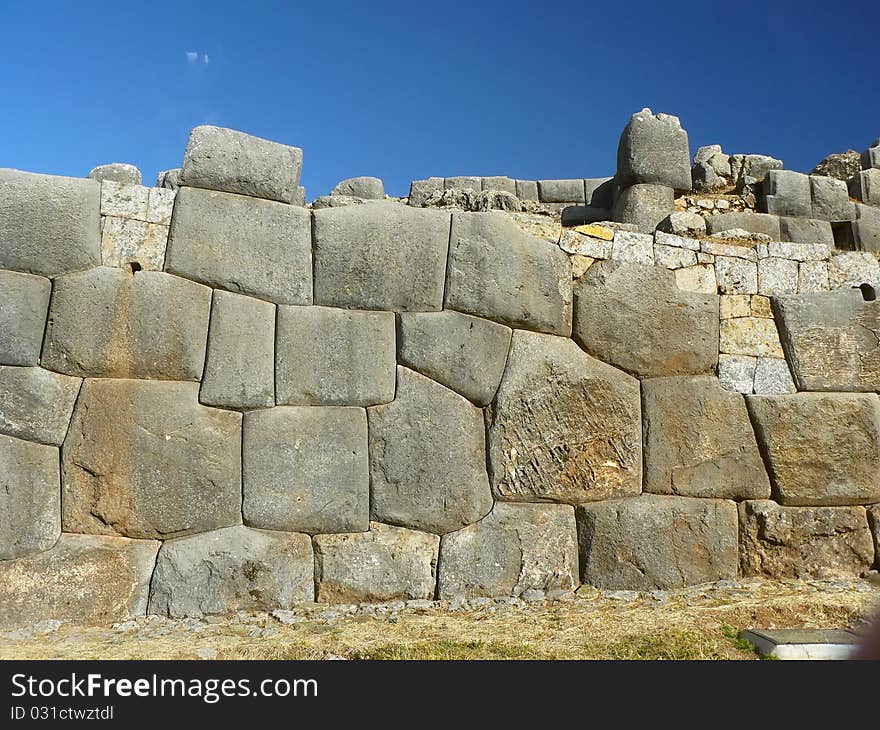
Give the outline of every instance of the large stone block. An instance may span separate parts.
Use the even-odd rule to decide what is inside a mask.
[[[0,270],[0,364],[26,366],[38,364],[51,293],[52,285],[49,279],[39,276],[11,271]]]
[[[485,213],[457,213],[453,215],[449,254],[450,260],[445,302],[447,308],[490,319],[506,325],[568,336],[571,331],[571,267],[567,256],[555,245],[526,233],[506,214],[499,212]]]
[[[726,500],[706,500],[687,497],[645,495],[632,499],[612,500],[576,507],[582,582],[602,588],[636,590],[669,589],[737,577],[737,508],[734,502]]]
[[[516,180],[516,197],[524,201],[539,201],[538,185],[537,181]]]
[[[314,537],[315,564],[315,578],[318,601],[336,603],[378,602],[399,599],[421,600],[434,598],[437,559],[440,540],[438,536],[372,522],[370,532],[330,535],[318,535]]]
[[[462,190],[467,189],[478,191],[482,191],[482,179],[477,176],[454,176],[445,178],[444,183],[444,189]]]
[[[785,507],[769,500],[745,501],[739,505],[740,533],[740,563],[742,575],[776,579],[791,578],[823,578],[858,575],[867,572],[873,564],[874,547],[863,507]]]
[[[50,276],[86,269],[101,264],[100,206],[100,183],[92,180],[42,175],[0,168],[0,269],[8,269]]]
[[[365,531],[369,529],[370,505],[370,481],[366,414],[363,409],[350,407],[281,407],[251,412],[243,417],[243,514],[246,524],[260,528],[310,533],[335,533]]]
[[[766,214],[746,212],[731,212],[707,216],[706,221],[709,234],[715,234],[730,230],[739,229],[752,233],[768,235],[774,241],[780,240],[780,220],[778,216]]]
[[[143,271],[135,274],[119,269],[100,267],[87,271],[64,275],[55,280],[41,362],[44,367],[70,375],[85,377],[142,378],[176,380],[199,380],[203,373],[211,303],[211,289],[163,272]]]
[[[811,193],[810,176],[789,170],[769,170],[763,184],[764,205],[768,214],[809,218],[818,217],[813,215]]]
[[[302,150],[275,142],[252,136],[235,130],[206,125],[194,127],[191,132],[185,153],[180,178],[180,185],[204,188],[288,203],[292,202],[299,186],[302,167]]]
[[[782,241],[804,244],[823,244],[827,246],[834,246],[834,239],[831,224],[825,220],[818,220],[806,218],[795,218],[782,216],[780,220],[780,237]]]
[[[438,595],[441,600],[447,599],[520,595],[526,591],[572,590],[578,583],[578,552],[574,510],[570,505],[498,503],[486,517],[478,523],[444,536],[441,540],[438,580]]]
[[[432,177],[425,180],[420,180],[412,181],[408,198],[408,205],[422,208],[432,194],[438,194],[442,193],[444,186],[444,178],[438,177]]]
[[[396,358],[395,341],[395,319],[393,313],[353,311],[326,307],[300,307],[278,306],[276,348],[276,400],[278,404],[367,406],[390,402],[394,398]]]
[[[75,409],[71,428],[62,448],[62,493],[64,531],[162,539],[241,523],[241,414],[199,405],[197,383],[126,380],[85,380]]]
[[[379,309],[399,311],[436,311],[442,309],[443,293],[449,237],[449,214],[443,211],[406,207],[392,201],[314,211],[315,304],[361,309]]]
[[[613,205],[614,181],[614,177],[608,177],[604,178],[593,178],[584,180],[585,196],[585,205],[598,209],[611,209]]]
[[[813,393],[800,393],[778,396],[747,396],[747,403],[770,474],[775,501],[787,506],[831,506],[865,504],[880,501],[880,398],[875,394]]]
[[[307,535],[250,529],[242,525],[165,541],[159,551],[151,586],[148,612],[177,618],[230,613],[236,611],[267,611],[288,609],[297,601],[314,601],[314,565],[311,541]]]
[[[142,181],[142,176],[140,170],[134,165],[127,163],[110,163],[94,167],[89,173],[87,177],[102,183],[106,181],[124,185],[135,186],[141,185]]]
[[[553,203],[568,203],[585,204],[585,188],[583,179],[560,179],[558,180],[544,180],[538,181],[538,186],[539,200],[542,202]]]
[[[208,405],[231,408],[244,409],[272,406],[275,402],[274,370],[275,324],[276,305],[256,299],[218,290],[213,295],[206,361],[200,394],[201,402]]]
[[[14,367],[0,366],[0,433],[31,441],[58,446],[64,440],[81,383],[80,379],[58,374],[35,367]]]
[[[852,220],[855,216],[854,206],[850,200],[847,184],[842,180],[824,176],[809,176],[812,201],[812,218],[827,221],[835,221]]]
[[[880,206],[880,169],[861,170],[848,181],[848,189],[849,195],[865,204],[876,206]]]
[[[861,166],[863,170],[874,169],[880,169],[880,139],[876,139],[870,147],[861,154]]]
[[[32,625],[40,620],[49,618],[92,625],[108,624],[144,614],[147,606],[150,581],[160,543],[152,540],[132,540],[116,537],[64,534],[50,550],[32,556],[0,562],[0,626],[8,628]]]
[[[671,214],[674,209],[674,190],[670,187],[653,184],[637,184],[626,188],[621,191],[614,204],[613,215],[615,221],[637,225],[640,232],[649,234],[654,232],[659,223]]]
[[[364,199],[371,199],[384,200],[385,196],[384,186],[382,180],[378,178],[365,176],[362,176],[343,180],[336,185],[330,195],[337,196],[349,196]]]
[[[165,262],[166,271],[212,286],[285,304],[309,304],[312,300],[312,266],[310,213],[303,208],[226,193],[186,188],[181,188],[176,197]]]
[[[573,337],[592,356],[641,377],[656,377],[713,372],[717,363],[719,328],[719,300],[718,295],[679,290],[674,272],[648,266],[610,262],[601,262],[593,265],[575,287],[575,317]]]
[[[695,497],[742,499],[770,497],[770,485],[742,395],[724,389],[715,376],[699,376],[651,379],[643,381],[644,491],[653,493]]]
[[[640,493],[642,464],[639,382],[624,373],[588,356],[569,339],[515,330],[507,365],[498,392],[486,415],[491,479],[494,492],[499,499],[515,501],[553,501],[575,503]]]
[[[137,220],[107,216],[103,219],[102,232],[102,265],[115,267],[159,271],[163,270],[169,227],[165,225],[149,223]]]
[[[400,315],[398,352],[400,363],[437,381],[482,407],[492,400],[500,382],[506,362],[511,339],[511,329],[490,321],[452,311],[433,313],[404,313]]]
[[[635,184],[654,184],[685,191],[691,189],[692,185],[689,145],[686,131],[682,128],[678,117],[666,114],[654,114],[647,108],[633,115],[621,134],[617,154],[617,181],[623,188]]]
[[[488,513],[492,506],[492,497],[486,470],[485,435],[482,413],[461,396],[433,381],[404,367],[398,367],[396,398],[393,402],[368,409],[369,428],[372,518],[377,521],[443,534],[476,522]]]
[[[489,191],[501,191],[509,193],[516,197],[516,181],[510,177],[504,176],[484,176],[481,181],[482,183],[482,190]]]

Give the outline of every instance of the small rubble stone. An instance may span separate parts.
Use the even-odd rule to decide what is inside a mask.
[[[847,150],[846,152],[830,154],[823,159],[810,173],[811,176],[825,176],[844,181],[848,180],[854,175],[858,173],[861,167],[861,163],[860,154],[854,150]]]
[[[81,383],[81,379],[66,376],[36,367],[18,367],[0,366],[0,434],[45,444],[59,446],[64,440]]]
[[[26,366],[33,366],[39,363],[41,348],[52,288],[51,280],[43,277],[20,272],[0,270],[0,363],[7,365]]]

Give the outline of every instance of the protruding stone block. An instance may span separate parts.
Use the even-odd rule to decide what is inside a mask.
[[[861,165],[863,170],[874,169],[880,169],[880,139],[877,139],[868,149],[861,154]]]
[[[158,188],[173,190],[175,191],[179,189],[180,185],[180,178],[181,168],[174,168],[169,170],[159,171],[155,187]]]
[[[593,178],[584,180],[585,196],[585,205],[598,209],[611,209],[613,205],[614,177],[606,177],[604,178]]]
[[[330,194],[336,196],[340,195],[349,196],[364,199],[371,199],[384,200],[385,196],[384,186],[382,180],[378,178],[365,176],[362,176],[343,180],[336,185]]]
[[[142,182],[142,176],[140,170],[134,165],[127,163],[111,163],[94,167],[89,173],[87,177],[102,183],[106,181],[124,185],[139,186]]]
[[[851,220],[856,216],[853,205],[849,198],[847,184],[843,181],[831,177],[819,176],[809,176],[812,201],[812,218],[827,221],[834,221]]]
[[[848,189],[849,195],[865,204],[876,206],[880,206],[880,169],[868,169],[858,173],[848,181]]]
[[[684,191],[691,189],[692,185],[689,145],[686,131],[682,128],[678,117],[666,114],[653,114],[650,109],[644,109],[631,117],[620,138],[617,155],[617,183],[624,188],[634,184],[648,184],[659,185]]]
[[[52,287],[49,279],[39,276],[11,271],[0,270],[0,363],[8,365],[29,366],[38,364],[40,355]]]
[[[420,180],[412,181],[408,198],[408,205],[416,207],[423,207],[430,195],[435,193],[440,195],[444,188],[444,178],[438,177],[432,177],[425,180]]]
[[[583,179],[567,179],[563,180],[544,180],[538,181],[538,185],[539,201],[547,203],[566,203],[585,204],[585,191]]]
[[[811,195],[810,176],[789,170],[770,170],[766,175],[763,186],[764,201],[766,212],[774,215],[813,218]]]
[[[740,229],[752,233],[768,235],[773,241],[780,240],[780,221],[778,216],[765,214],[744,212],[731,212],[707,216],[706,221],[709,234],[714,234],[735,229]]]
[[[674,190],[670,187],[653,184],[637,184],[623,189],[615,202],[613,214],[615,221],[635,224],[642,233],[653,233],[659,223],[674,211]]]
[[[780,217],[780,236],[783,241],[801,244],[823,244],[827,246],[834,246],[834,239],[831,225],[828,221],[805,218]]]
[[[31,441],[58,446],[63,442],[67,431],[74,405],[81,383],[80,379],[58,374],[36,367],[14,367],[0,366],[0,433]]]

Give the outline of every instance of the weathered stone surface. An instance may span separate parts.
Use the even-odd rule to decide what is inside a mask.
[[[744,212],[730,212],[707,216],[706,221],[709,234],[715,234],[734,229],[741,229],[753,233],[764,234],[770,236],[771,240],[780,240],[780,224],[778,216],[765,214]]]
[[[555,203],[574,203],[585,204],[585,189],[583,179],[566,179],[564,180],[544,180],[538,181],[538,188],[539,198],[541,202]]]
[[[416,207],[422,207],[425,203],[430,195],[434,193],[442,193],[444,186],[444,178],[436,177],[432,177],[425,180],[412,181],[408,198],[408,205]]]
[[[719,351],[726,354],[768,357],[784,357],[774,320],[756,317],[743,317],[728,320],[722,320],[720,324]]]
[[[0,364],[25,366],[38,365],[52,287],[49,279],[39,276],[11,271],[0,270]]]
[[[732,578],[737,576],[737,508],[734,502],[726,500],[705,500],[686,497],[645,495],[632,499],[613,500],[576,507],[583,583],[610,589],[639,590],[668,589]]]
[[[722,256],[717,256],[715,262],[715,269],[718,291],[722,294],[733,295],[756,294],[758,290],[758,272],[756,263],[736,257]]]
[[[816,175],[834,178],[845,181],[857,174],[861,166],[860,154],[854,150],[847,150],[846,152],[840,153],[834,153],[827,156],[820,162],[815,167],[810,173],[811,176]]]
[[[678,247],[672,247],[660,244],[656,244],[653,248],[654,258],[654,263],[658,266],[662,266],[669,269],[674,270],[696,265],[697,261],[697,256],[695,252],[690,250]]]
[[[181,188],[177,195],[166,255],[166,270],[208,285],[285,304],[310,304],[312,300],[312,265],[310,212],[299,207],[220,192]]]
[[[578,583],[578,550],[574,511],[570,505],[497,503],[489,515],[476,524],[443,536],[441,540],[438,579],[438,595],[441,600],[465,598],[519,595],[526,591],[572,590]]]
[[[757,357],[739,355],[719,354],[718,365],[718,376],[720,383],[725,389],[739,393],[748,394],[753,392],[754,379],[757,361]]]
[[[876,394],[812,393],[800,393],[788,395],[747,397],[747,403],[770,474],[775,500],[784,505],[805,506],[820,505],[828,506],[864,504],[880,501],[880,399]]]
[[[807,261],[799,263],[798,276],[798,293],[816,293],[829,291],[830,287],[829,280],[829,268],[827,262],[821,261]]]
[[[587,226],[579,226],[578,228],[563,230],[559,243],[560,248],[567,253],[588,256],[592,258],[604,259],[611,258],[613,246],[613,231],[611,231],[611,239],[605,240],[594,235],[586,234],[578,230]]]
[[[144,614],[147,607],[150,580],[160,542],[151,540],[130,540],[117,537],[66,534],[61,536],[52,549],[29,557],[0,562],[0,626],[8,628],[33,625],[38,620],[50,618],[70,622],[106,624]]]
[[[575,318],[573,337],[591,355],[641,377],[660,377],[670,375],[707,373],[714,371],[717,361],[718,325],[718,296],[685,291],[677,287],[674,273],[650,267],[612,262],[600,262],[592,266],[575,288]]]
[[[159,551],[151,585],[148,613],[176,618],[228,613],[236,611],[266,611],[289,609],[295,601],[314,601],[314,567],[311,540],[307,535],[251,529],[243,526],[235,526],[165,541]]]
[[[880,206],[880,170],[874,168],[858,172],[848,181],[848,189],[849,195],[865,204],[876,206]]]
[[[502,213],[468,214],[453,214],[449,256],[450,260],[445,302],[447,308],[493,320],[506,325],[568,336],[571,331],[571,270],[568,258],[557,246],[523,232],[510,217]]]
[[[809,218],[818,217],[813,215],[811,197],[810,176],[789,170],[769,170],[766,175],[763,186],[764,201],[765,209],[768,214]]]
[[[745,186],[762,181],[770,170],[782,169],[783,161],[766,155],[756,154],[739,154],[730,156],[731,173],[737,184],[737,189],[742,191]]]
[[[614,221],[635,224],[642,233],[652,234],[655,229],[674,209],[674,190],[670,187],[654,184],[636,184],[622,190],[615,201],[613,213]]]
[[[119,269],[101,267],[61,276],[55,280],[42,355],[42,366],[68,375],[91,377],[142,378],[177,380],[200,380],[203,371],[211,302],[211,290],[199,284],[161,272],[142,271],[135,274]]]
[[[101,184],[101,215],[146,221],[148,212],[150,189],[145,186],[124,184],[110,181]]]
[[[794,578],[823,578],[864,574],[873,564],[874,548],[863,507],[785,507],[769,500],[745,501],[739,505],[740,533],[740,565],[743,576],[760,576],[773,579]]]
[[[504,176],[484,176],[481,181],[482,183],[482,190],[487,191],[494,190],[506,192],[516,197],[516,181],[511,178]]]
[[[875,568],[880,560],[880,505],[874,505],[867,508],[867,514],[869,526],[872,532],[874,545]]]
[[[861,154],[861,166],[863,170],[872,169],[880,169],[880,139],[876,139],[870,147]]]
[[[696,265],[674,270],[676,287],[682,291],[713,295],[717,294],[717,281],[714,267],[712,263],[699,263]]]
[[[719,297],[720,303],[720,319],[727,319],[739,317],[749,316],[751,312],[751,296],[747,295],[723,295]]]
[[[241,414],[199,405],[197,383],[126,380],[85,380],[75,409],[71,428],[62,448],[62,493],[64,531],[143,537],[170,537],[241,523]]]
[[[199,400],[204,404],[228,408],[245,409],[271,406],[275,404],[274,368],[275,326],[275,305],[256,299],[218,290],[213,295],[207,354]]]
[[[704,217],[696,214],[682,211],[677,211],[670,214],[657,225],[657,230],[663,232],[680,236],[705,235],[707,231],[706,221]]]
[[[614,235],[611,257],[617,261],[652,266],[655,262],[653,237],[648,234],[626,231],[616,231]]]
[[[367,406],[390,402],[394,397],[396,357],[395,340],[395,318],[391,312],[352,311],[327,307],[298,307],[278,306],[276,348],[276,400],[278,404]]]
[[[173,190],[175,191],[179,189],[180,185],[180,178],[181,168],[174,168],[169,170],[159,171],[155,187],[157,188]]]
[[[453,176],[444,179],[444,189],[451,189],[460,190],[469,189],[477,191],[482,190],[482,179],[477,176]]]
[[[539,201],[538,185],[537,181],[516,180],[516,195],[520,200],[533,201]]]
[[[449,213],[406,207],[393,202],[377,202],[367,205],[327,209],[314,212],[315,304],[365,309],[380,309],[402,311],[436,311],[442,308],[447,249],[449,241]]]
[[[758,283],[757,291],[762,295],[770,296],[796,293],[798,284],[798,262],[783,258],[767,257],[758,261],[757,267]]]
[[[511,340],[510,328],[479,318],[452,311],[433,313],[404,313],[400,314],[398,353],[400,363],[435,380],[481,406],[492,400],[501,380]]]
[[[243,424],[243,513],[246,524],[260,528],[310,533],[335,533],[365,531],[369,529],[370,507],[370,481],[367,436],[367,418],[364,409],[349,407],[282,407],[246,413]]]
[[[382,200],[385,196],[384,186],[382,180],[378,178],[365,176],[344,179],[336,185],[331,193],[334,196],[340,195],[349,196],[365,199],[375,199]]]
[[[858,251],[849,251],[844,253],[833,255],[829,261],[828,271],[829,275],[829,281],[831,289],[857,286],[866,283],[880,288],[880,263],[873,253]]]
[[[633,378],[587,355],[568,339],[515,330],[507,366],[495,399],[486,414],[491,482],[497,498],[512,501],[553,501],[573,503],[637,494],[641,488],[641,424],[638,382]]]
[[[833,231],[828,221],[805,218],[795,218],[783,216],[780,219],[780,236],[784,241],[812,245],[823,244],[829,247],[834,245]]]
[[[679,190],[690,190],[692,185],[690,155],[687,132],[681,127],[678,117],[666,114],[652,114],[651,109],[644,109],[631,117],[620,138],[617,155],[617,183],[624,187],[642,183],[660,185]]]
[[[369,532],[332,535],[318,535],[314,537],[315,563],[315,577],[318,601],[351,603],[385,601],[396,599],[432,599],[434,595],[437,560],[440,540],[438,536],[372,522]]]
[[[58,374],[36,367],[16,367],[0,366],[0,433],[31,441],[58,446],[64,440],[80,385],[81,379]]]
[[[784,358],[758,357],[754,378],[754,393],[758,395],[773,395],[789,393],[795,393],[797,389],[793,380],[787,363]]]
[[[102,265],[120,268],[139,268],[144,270],[163,271],[169,229],[167,225],[153,224],[138,220],[108,216],[104,218],[102,230]]]
[[[220,191],[287,203],[291,203],[299,186],[302,167],[302,150],[246,134],[235,130],[206,125],[194,127],[191,132],[185,153],[180,178],[180,185]]]
[[[849,199],[848,189],[845,181],[823,176],[809,176],[812,201],[812,218],[825,221],[833,221],[852,220],[855,216],[854,206]]]
[[[127,185],[141,185],[142,177],[140,170],[134,165],[127,163],[111,163],[94,167],[89,173],[87,177],[102,183],[106,181]]]
[[[766,498],[770,496],[770,485],[742,395],[724,390],[715,376],[700,376],[650,379],[643,381],[644,491],[653,493],[695,497],[738,499]]]

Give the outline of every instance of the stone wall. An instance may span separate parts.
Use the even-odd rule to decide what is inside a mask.
[[[833,251],[828,243],[781,243],[727,226],[719,238],[679,215],[648,236],[631,224],[572,226],[554,243],[526,233],[508,213],[441,210],[379,199],[363,205],[303,207],[300,150],[228,130],[196,128],[172,187],[148,188],[115,166],[83,180],[0,170],[0,626],[51,618],[104,622],[147,612],[175,616],[287,608],[298,601],[361,602],[562,594],[584,583],[612,589],[652,590],[753,575],[775,578],[865,573],[875,565],[880,493],[880,307],[873,294],[880,272],[873,253]],[[345,197],[376,186],[346,181]]]

